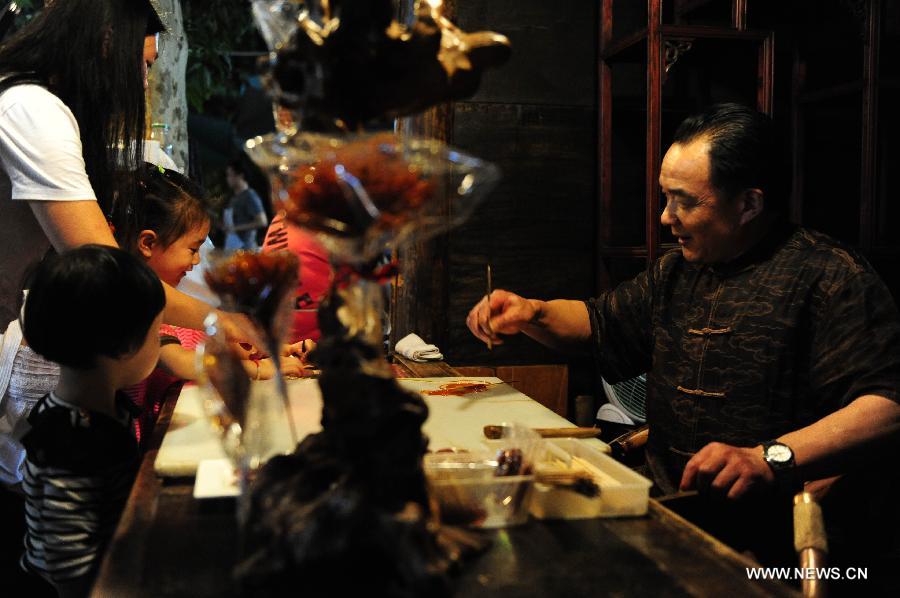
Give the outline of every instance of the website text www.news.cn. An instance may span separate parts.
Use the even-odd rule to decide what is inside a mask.
[[[844,568],[836,567],[813,568],[793,567],[747,567],[746,572],[749,579],[760,580],[780,580],[784,581],[801,580],[868,580],[868,569],[864,567],[848,567]]]

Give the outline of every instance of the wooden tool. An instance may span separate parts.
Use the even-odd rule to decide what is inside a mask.
[[[493,331],[490,322],[491,309],[490,300],[493,288],[492,281],[491,265],[488,262],[486,270],[486,293],[488,312],[488,322],[489,334],[493,335]],[[493,346],[493,342],[491,338],[489,338],[487,344],[488,350],[492,352]]]
[[[600,428],[592,427],[568,427],[564,428],[533,428],[542,438],[593,438],[598,436],[601,432]],[[498,439],[503,438],[504,426],[498,425],[486,425],[483,429],[485,437],[489,439]]]
[[[535,482],[567,489],[590,498],[594,498],[600,494],[600,487],[590,473],[586,471],[571,470],[569,471],[543,471],[539,470],[535,472]]]
[[[799,492],[794,497],[794,543],[800,562],[800,567],[804,569],[823,570],[828,566],[828,542],[821,507],[809,492]],[[808,579],[804,578],[801,583],[802,596],[807,597],[818,597],[827,595],[827,589],[824,584],[824,580],[813,577]]]
[[[620,460],[630,453],[644,446],[647,442],[649,434],[649,425],[643,425],[616,438],[609,443],[613,457]]]

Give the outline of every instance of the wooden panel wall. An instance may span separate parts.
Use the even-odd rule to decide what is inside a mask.
[[[447,236],[449,288],[447,317],[438,340],[449,361],[455,365],[476,364],[518,364],[559,362],[564,358],[522,337],[488,351],[465,328],[465,315],[485,291],[485,264],[491,261],[495,288],[505,288],[530,297],[549,298],[564,297],[581,298],[590,296],[595,284],[594,242],[596,127],[596,31],[598,4],[594,2],[550,3],[538,0],[470,0],[456,3],[457,21],[465,30],[490,29],[505,33],[513,43],[513,57],[503,68],[487,73],[478,94],[467,101],[455,103],[452,136],[454,145],[498,164],[503,172],[503,180],[467,223]]]

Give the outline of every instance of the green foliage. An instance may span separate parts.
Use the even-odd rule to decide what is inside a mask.
[[[19,28],[30,20],[43,6],[45,0],[16,0],[16,3],[20,9],[20,11],[16,19],[16,25],[14,26],[14,30]]]
[[[41,5],[43,4],[42,0],[16,0],[16,2],[21,9],[22,7],[23,13],[30,13],[36,10],[39,4]]]
[[[236,51],[261,51],[265,49],[255,27],[249,2],[245,0],[180,0],[184,21],[184,26],[189,48],[186,76],[187,98],[192,110],[199,113],[205,113],[210,100],[214,98],[228,102],[238,95],[240,82],[235,75],[230,53]],[[21,26],[43,7],[46,0],[16,0],[22,11],[17,21],[17,26]]]
[[[181,0],[184,22],[189,49],[186,78],[188,103],[195,112],[205,113],[209,99],[216,98],[228,100],[237,96],[240,82],[235,81],[230,53],[236,51],[261,50],[248,0]]]

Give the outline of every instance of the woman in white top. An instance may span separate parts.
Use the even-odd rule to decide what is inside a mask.
[[[0,323],[13,319],[25,269],[40,259],[50,246],[59,251],[90,243],[116,246],[105,216],[116,193],[129,193],[132,182],[122,180],[115,172],[142,164],[145,123],[144,93],[147,70],[156,58],[156,35],[164,28],[149,0],[68,0],[49,3],[31,22],[0,46],[0,201]],[[210,306],[166,286],[166,323],[199,329]],[[233,337],[243,337],[241,320],[223,314],[223,328]]]
[[[0,332],[18,315],[17,305],[25,272],[52,247],[59,252],[88,243],[116,246],[105,216],[118,192],[128,194],[130,184],[114,173],[143,163],[145,120],[144,94],[147,70],[156,58],[156,35],[164,29],[161,20],[148,0],[57,0],[50,2],[27,25],[0,45]],[[12,360],[0,406],[0,441],[6,428],[15,428],[37,394],[44,392],[56,373],[46,369],[24,348],[6,351]],[[200,328],[210,306],[166,286],[165,321],[175,325]],[[11,532],[23,525],[24,509],[20,500],[0,486],[0,498],[4,507],[0,525]],[[0,442],[3,460],[2,477],[8,483],[18,478],[21,453],[18,445]],[[9,587],[23,587],[9,581],[10,562],[5,559],[17,548],[6,543],[19,541],[15,534],[2,534],[0,568]],[[242,320],[222,314],[222,327],[233,337],[244,338]]]
[[[38,16],[0,46],[0,331],[19,314],[17,306],[25,273],[51,248],[61,251],[90,243],[116,246],[106,219],[115,195],[132,193],[134,182],[117,174],[143,163],[146,72],[156,58],[157,36],[164,26],[149,0],[67,0],[48,3]],[[166,323],[199,329],[211,307],[166,285]],[[7,390],[14,391],[29,380],[33,364],[17,353],[19,370],[11,371]],[[10,404],[0,406],[0,417],[9,427],[20,406],[31,402],[33,392],[14,397],[6,394]],[[232,315],[220,314],[226,334],[243,340],[243,321]],[[3,473],[15,475],[15,461],[11,462]],[[0,425],[0,446],[4,445],[4,426]]]

